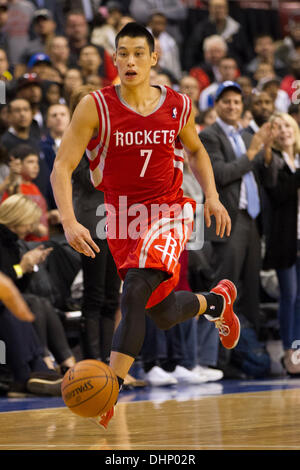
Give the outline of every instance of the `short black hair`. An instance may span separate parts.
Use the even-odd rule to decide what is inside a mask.
[[[268,37],[269,38],[274,42],[274,39],[270,33],[266,32],[261,32],[263,33],[257,34],[254,38],[254,44],[255,46],[260,39]]]
[[[129,22],[131,23],[128,23],[120,30],[115,39],[115,46],[117,50],[119,39],[126,36],[133,38],[140,37],[144,37],[146,40],[148,44],[150,51],[150,53],[154,52],[155,46],[154,39],[151,33],[142,25],[138,23],[134,22]]]
[[[32,147],[28,145],[24,144],[20,144],[12,149],[9,153],[9,156],[11,156],[22,161],[27,157],[30,155],[34,155],[39,156],[38,152]]]

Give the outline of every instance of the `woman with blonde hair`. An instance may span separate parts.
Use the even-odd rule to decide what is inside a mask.
[[[48,299],[44,297],[42,291],[36,295],[31,292],[30,285],[32,276],[37,276],[38,266],[44,262],[53,249],[51,246],[47,248],[42,245],[39,245],[21,255],[19,241],[24,239],[33,229],[39,223],[41,215],[41,210],[37,204],[27,197],[21,194],[16,194],[9,197],[0,204],[0,271],[9,276],[19,289],[35,316],[35,320],[33,324],[44,350],[43,355],[44,361],[49,368],[53,369],[54,367],[50,352],[52,353],[57,362],[63,370],[74,365],[75,361],[67,340],[62,323],[51,303]]]
[[[296,121],[287,113],[275,112],[270,119],[272,125],[277,128],[277,135],[272,147],[273,158],[277,160],[278,170],[277,182],[275,186],[267,190],[270,200],[271,211],[269,219],[269,229],[266,238],[266,252],[264,265],[266,269],[276,269],[280,289],[279,314],[280,333],[284,351],[283,364],[288,374],[294,376],[300,376],[300,359],[297,355],[297,343],[300,339],[300,196],[300,132]]]

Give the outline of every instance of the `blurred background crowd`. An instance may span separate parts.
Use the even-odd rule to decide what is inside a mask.
[[[89,180],[88,162],[85,156],[74,173],[74,207],[79,221],[88,227],[101,249],[95,263],[73,251],[66,242],[50,184],[50,172],[63,135],[78,101],[88,92],[120,82],[113,58],[115,36],[126,23],[137,20],[153,33],[159,59],[151,74],[151,85],[165,85],[191,97],[200,137],[211,158],[220,196],[231,206],[230,192],[239,194],[246,174],[259,172],[257,183],[260,199],[259,213],[249,223],[240,205],[231,243],[219,243],[208,234],[202,250],[192,240],[181,258],[181,278],[178,288],[196,291],[209,290],[221,273],[236,282],[241,295],[236,309],[243,327],[239,347],[233,352],[226,351],[220,346],[216,329],[203,318],[186,322],[167,331],[159,331],[147,318],[147,331],[142,351],[125,383],[125,387],[163,386],[181,383],[199,384],[212,381],[286,375],[296,378],[300,373],[300,365],[294,357],[293,343],[300,339],[300,212],[298,200],[300,181],[300,11],[298,2],[227,0],[125,0],[121,1],[81,0],[0,0],[0,114],[0,271],[6,276],[1,280],[0,339],[6,344],[6,364],[0,364],[0,391],[11,396],[34,394],[59,395],[62,374],[78,360],[89,358],[108,360],[113,331],[120,317],[119,298],[122,287],[105,240],[96,240],[96,209],[103,201],[103,194],[94,190]],[[6,294],[12,280],[35,317],[15,314],[8,306]],[[199,203],[203,203],[203,194],[190,168],[185,164],[183,190]],[[238,156],[230,147],[232,137],[225,125],[245,130],[249,141]],[[234,82],[232,89],[242,100],[233,117],[220,88],[223,82]],[[261,169],[258,162],[243,156],[254,149],[255,137],[263,141],[266,156]],[[267,184],[262,168],[269,166],[271,160],[276,166],[276,181]],[[276,137],[268,138],[264,132],[266,123],[273,123],[277,130]]]

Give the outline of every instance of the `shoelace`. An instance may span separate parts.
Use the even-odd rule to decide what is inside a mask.
[[[230,332],[230,328],[226,325],[224,320],[221,316],[219,319],[215,320],[215,327],[218,328],[220,334],[222,334],[224,336],[228,336]]]

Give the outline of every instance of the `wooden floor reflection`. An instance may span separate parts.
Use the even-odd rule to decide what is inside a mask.
[[[106,431],[88,420],[75,416],[66,408],[0,413],[0,449],[37,449],[49,449],[134,450],[164,450],[233,449],[300,449],[300,434],[299,430],[300,414],[300,390],[294,389],[252,393],[247,393],[205,397],[184,401],[169,400],[159,404],[148,401],[142,402],[119,403],[114,418]]]

